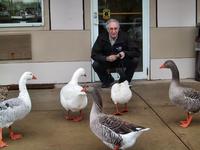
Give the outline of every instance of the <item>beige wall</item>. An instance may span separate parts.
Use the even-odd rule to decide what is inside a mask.
[[[60,70],[69,62],[77,63],[78,62],[77,66],[83,63],[87,64],[88,70],[91,70],[90,60],[91,44],[91,27],[90,6],[91,0],[84,0],[84,22],[85,30],[68,31],[70,30],[52,31],[49,28],[49,0],[44,0],[45,12],[45,23],[44,27],[24,28],[0,28],[0,34],[9,34],[30,33],[32,40],[32,60],[8,61],[0,61],[0,64],[2,64],[3,69],[8,71],[3,71],[6,77],[9,70],[8,66],[4,67],[6,63],[10,64],[14,63],[18,66],[19,61],[28,67],[29,69],[30,65],[34,65],[43,70],[40,63],[44,63],[45,65],[49,62],[49,68],[46,72],[52,73],[50,68],[55,65],[50,62],[56,62],[59,64]],[[185,58],[189,58],[188,62],[194,60],[195,53],[194,48],[194,41],[196,34],[196,27],[164,28],[160,28],[156,27],[156,0],[149,0],[150,2],[150,65],[153,73],[154,72],[153,68],[159,68],[155,65],[159,65],[160,61],[170,58],[175,59],[184,59],[183,62],[185,61]],[[200,0],[197,0],[197,5],[198,9],[197,12],[197,19],[200,23]],[[57,75],[55,72],[55,80],[51,80],[51,78],[49,78],[48,82],[56,82],[56,78],[61,78],[56,76]],[[42,72],[38,71],[38,73],[45,74]],[[61,64],[58,62],[66,62]],[[150,78],[154,78],[150,74]],[[88,78],[88,81],[93,80]],[[69,63],[68,67],[72,65]],[[70,79],[70,74],[68,78]],[[41,82],[44,80],[42,78]]]
[[[150,0],[150,49],[151,59],[173,58],[188,58],[195,57],[194,45],[194,41],[196,34],[196,28],[194,27],[179,27],[181,28],[176,27],[172,27],[168,28],[162,27],[163,28],[156,27],[156,0]]]
[[[187,27],[185,28],[151,28],[151,35],[150,40],[151,46],[151,59],[171,58],[183,58],[194,57],[195,55],[194,48],[195,30],[192,26],[191,28]]]
[[[90,33],[90,0],[85,0],[84,5],[85,30],[75,31],[50,31],[49,28],[49,0],[44,0],[45,12],[44,11],[45,17],[45,27],[28,28],[8,29],[1,29],[0,34],[4,34],[27,33],[31,33],[32,37],[32,54],[33,58],[32,61],[76,61],[80,60],[81,61],[90,60],[90,53],[91,49]],[[194,57],[194,40],[196,33],[195,34],[196,29],[193,27],[171,28],[156,28],[156,0],[150,0],[150,59],[159,58],[164,58],[171,57],[175,58],[186,57]],[[198,0],[198,8],[200,4]],[[200,11],[198,10],[198,14],[200,14]]]
[[[197,0],[197,22],[200,23],[200,0]]]

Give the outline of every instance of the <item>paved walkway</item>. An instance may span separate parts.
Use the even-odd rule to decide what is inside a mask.
[[[89,95],[89,104],[85,110],[84,109],[85,116],[84,120],[79,123],[70,122],[64,119],[64,111],[61,106],[59,100],[59,94],[60,88],[29,90],[32,101],[32,112],[25,118],[13,124],[13,129],[23,134],[23,139],[16,141],[11,141],[8,137],[8,132],[5,128],[3,136],[9,146],[3,149],[14,150],[28,150],[82,150],[110,150],[105,145],[92,134],[89,128],[89,115],[93,98]],[[135,145],[128,150],[200,150],[200,115],[196,114],[190,127],[185,129],[179,127],[179,121],[185,119],[185,115],[183,111],[170,103],[168,96],[168,92],[169,82],[157,81],[135,81],[132,89],[134,95],[128,106],[129,108],[129,112],[120,117],[126,120],[152,129],[145,133],[138,139]],[[104,109],[102,110],[106,113],[112,113],[115,109],[114,105],[110,99],[110,89],[99,89],[103,98]],[[199,82],[191,81],[187,81],[183,83],[188,86],[193,87],[200,90],[200,86]],[[9,92],[9,98],[17,95],[18,91],[14,90]]]

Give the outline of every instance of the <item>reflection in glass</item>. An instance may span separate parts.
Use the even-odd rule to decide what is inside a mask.
[[[6,27],[13,26],[29,26],[38,25],[42,25],[43,22],[42,17],[42,0],[0,0],[0,26]]]

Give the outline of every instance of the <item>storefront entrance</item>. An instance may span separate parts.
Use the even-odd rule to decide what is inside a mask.
[[[134,75],[133,79],[148,79],[149,53],[149,0],[93,0],[91,5],[91,9],[92,13],[91,16],[92,24],[91,22],[92,32],[92,46],[95,41],[99,33],[105,30],[105,23],[108,19],[113,18],[119,20],[120,24],[120,29],[128,33],[130,37],[139,43],[139,49],[141,50],[141,54],[139,66],[138,65],[137,71]],[[96,74],[96,73],[93,72],[93,78],[94,82],[99,80]],[[114,74],[115,78],[119,78],[119,76]]]

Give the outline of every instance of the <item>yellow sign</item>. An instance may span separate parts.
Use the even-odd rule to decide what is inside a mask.
[[[103,19],[107,20],[110,19],[110,9],[103,9]]]

